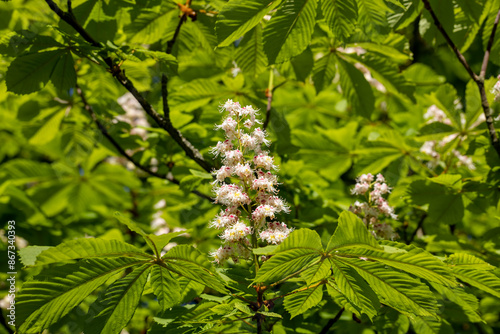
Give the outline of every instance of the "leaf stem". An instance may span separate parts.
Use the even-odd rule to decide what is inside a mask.
[[[267,128],[270,121],[270,115],[272,106],[272,102],[274,86],[274,66],[271,66],[270,69],[269,80],[268,87],[266,90],[267,104],[266,111],[266,115],[263,127],[265,129]]]

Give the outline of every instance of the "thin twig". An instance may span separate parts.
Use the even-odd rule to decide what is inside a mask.
[[[149,116],[153,118],[158,125],[169,133],[172,138],[178,143],[185,152],[187,156],[193,160],[205,170],[209,172],[212,170],[211,165],[205,160],[201,154],[188,140],[184,138],[176,128],[174,128],[170,120],[164,119],[159,113],[155,111],[151,104],[141,95],[119,66],[115,66],[111,58],[107,57],[103,58],[108,67],[108,71],[133,95]],[[45,0],[49,6],[60,18],[71,26],[88,42],[94,46],[99,47],[103,47],[100,43],[91,37],[77,21],[75,17],[71,13],[62,11],[52,0]]]
[[[330,319],[327,323],[322,329],[319,333],[320,334],[324,334],[328,333],[329,329],[339,320],[341,316],[344,311],[344,308],[340,309],[336,316],[332,319]]]
[[[458,59],[462,64],[469,74],[471,78],[472,78],[476,81],[478,78],[476,74],[472,70],[470,66],[463,55],[458,49],[444,28],[431,7],[429,0],[422,0],[426,9],[427,9],[432,17],[437,28],[441,33],[445,39],[456,55]]]
[[[76,84],[76,92],[80,97],[84,105],[84,109],[88,112],[92,119],[94,121],[101,132],[110,142],[120,154],[132,163],[138,168],[143,171],[153,176],[170,181],[172,183],[179,185],[180,181],[173,177],[170,173],[166,175],[155,172],[143,165],[133,159],[120,145],[109,133],[106,128],[98,119],[93,109],[88,102],[81,88]],[[191,192],[204,199],[213,200],[208,196],[195,190]]]
[[[407,243],[408,244],[409,244],[413,241],[417,234],[419,229],[421,229],[423,225],[424,221],[427,217],[427,213],[424,213],[419,221],[417,226],[410,237],[410,238]]]
[[[269,82],[268,87],[266,90],[267,103],[266,110],[266,115],[265,120],[263,126],[264,129],[267,129],[268,125],[270,121],[270,115],[272,106],[272,102],[274,86],[274,66],[271,66],[270,69]]]
[[[480,77],[484,80],[485,77],[488,64],[491,51],[493,44],[496,31],[500,18],[500,10],[499,10],[496,17],[493,25],[491,34],[490,35],[485,53],[483,59],[480,75]]]
[[[445,30],[431,7],[429,0],[422,0],[426,9],[427,9],[433,18],[435,25],[444,37],[450,47],[452,48],[458,59],[462,64],[478,87],[481,98],[481,102],[491,143],[497,154],[500,158],[500,143],[494,124],[492,115],[484,86],[484,77],[486,73],[487,66],[499,20],[500,20],[500,10],[497,14],[484,56],[480,74],[479,76],[474,73],[465,58],[451,39]]]

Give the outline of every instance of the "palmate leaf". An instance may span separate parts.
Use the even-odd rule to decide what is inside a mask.
[[[316,16],[317,0],[286,0],[272,17],[269,23],[264,30],[263,38],[264,40],[264,50],[268,56],[269,64],[281,63],[289,59],[302,53],[309,45],[316,21],[315,20]]]
[[[356,0],[321,0],[321,8],[326,21],[330,29],[336,37],[341,41],[345,41],[355,30],[357,18],[357,4]]]
[[[74,63],[70,52],[65,48],[63,49],[58,49],[29,54],[17,57],[13,60],[8,69],[6,75],[6,82],[8,90],[17,94],[28,94],[39,90],[45,86],[50,79],[58,89],[65,90],[75,86],[76,80],[76,73],[74,69]]]
[[[118,257],[116,258],[98,258],[86,259],[77,264],[68,264],[44,270],[32,280],[26,282],[16,297],[17,317],[16,322],[19,332],[26,333],[38,333],[56,323],[65,315],[82,302],[89,294],[102,285],[109,279],[126,268],[137,266],[145,263],[145,261],[126,257]]]
[[[179,303],[181,298],[180,289],[179,283],[172,276],[168,270],[160,265],[152,266],[151,275],[151,285],[160,305],[162,311],[166,311],[171,307]]]
[[[284,307],[290,314],[292,318],[303,313],[309,309],[315,306],[321,302],[323,295],[323,284],[318,285],[307,289],[303,291],[292,291],[290,295],[286,296],[284,299]]]
[[[216,31],[219,44],[221,47],[230,45],[234,41],[243,36],[260,22],[263,17],[271,10],[281,3],[281,0],[276,1],[270,0],[231,0],[225,5],[217,16]]]
[[[226,292],[221,279],[214,273],[210,270],[212,266],[205,256],[201,254],[198,250],[191,246],[187,245],[180,245],[173,248],[162,257],[168,270],[204,285],[220,292]]]
[[[108,240],[96,238],[83,238],[65,242],[55,247],[52,247],[44,251],[39,256],[38,254],[36,265],[40,265],[59,264],[76,260],[95,257],[125,257],[123,256],[133,257],[139,260],[145,260],[152,259],[152,256],[140,250],[133,245],[116,240]]]
[[[381,302],[403,313],[410,315],[414,314],[424,316],[434,316],[438,309],[436,299],[426,285],[404,273],[390,269],[379,263],[353,258],[342,258],[338,257],[335,259],[352,267],[362,276],[379,297]]]
[[[90,310],[102,310],[96,315],[90,313],[91,319],[85,331],[90,333],[113,334],[118,334],[125,327],[132,317],[139,303],[150,269],[154,265],[150,263],[146,263],[141,266],[137,267],[129,274],[124,277],[117,280],[107,289],[102,298],[98,298],[96,302],[90,307]]]

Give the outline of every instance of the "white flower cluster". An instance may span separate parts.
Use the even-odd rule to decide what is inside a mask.
[[[363,221],[375,237],[392,240],[398,236],[393,230],[391,226],[378,220],[380,216],[386,216],[395,220],[398,218],[394,211],[393,207],[391,207],[383,196],[390,193],[391,189],[387,184],[382,174],[378,174],[375,178],[371,173],[361,175],[357,180],[355,187],[350,191],[354,195],[364,196],[366,200],[365,202],[356,201],[353,205],[350,206],[349,210],[362,218]]]
[[[496,82],[491,91],[491,93],[495,95],[495,101],[499,101],[500,99],[500,74],[497,78],[498,81]]]
[[[122,107],[126,114],[117,116],[115,118],[120,121],[130,124],[132,128],[130,132],[131,135],[139,135],[142,139],[146,139],[148,132],[141,127],[150,127],[144,112],[143,108],[131,93],[128,92],[119,98],[118,97],[117,103]]]
[[[420,149],[421,152],[427,155],[431,158],[427,163],[427,166],[431,169],[444,164],[446,157],[442,158],[442,157],[438,150],[444,148],[449,143],[459,137],[459,133],[455,133],[444,137],[441,141],[432,140],[424,142]],[[452,124],[451,120],[447,117],[446,113],[433,104],[428,109],[424,116],[424,118],[428,124],[436,122],[442,123],[448,125]],[[462,165],[473,171],[475,166],[471,158],[461,154],[458,150],[452,150],[452,152],[458,159],[457,166]],[[484,121],[485,118],[479,117],[476,123],[475,123],[470,127],[472,128]],[[460,113],[462,126],[465,126],[466,121],[464,115]],[[459,140],[464,140],[461,136]],[[455,104],[460,104],[459,101]]]
[[[251,106],[241,107],[239,103],[228,100],[221,108],[222,112],[227,112],[227,116],[220,125],[216,125],[216,129],[222,129],[225,133],[226,141],[219,141],[211,151],[214,156],[222,156],[223,166],[213,172],[215,179],[214,183],[215,201],[227,207],[214,218],[209,227],[224,229],[220,236],[224,243],[219,249],[211,253],[215,263],[221,264],[230,257],[236,262],[240,257],[247,258],[251,256],[251,248],[257,246],[259,239],[270,244],[279,244],[293,231],[284,223],[275,221],[275,215],[282,212],[288,213],[289,209],[284,200],[278,197],[277,176],[271,172],[278,169],[274,163],[274,159],[267,151],[262,150],[262,146],[269,146],[270,142],[267,138],[266,132],[258,126],[261,122],[256,119],[256,110]]]

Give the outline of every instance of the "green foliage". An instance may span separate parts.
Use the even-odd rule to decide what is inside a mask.
[[[53,3],[62,11],[57,15],[45,1],[0,1],[0,218],[0,249],[17,260],[13,270],[3,260],[2,279],[17,271],[16,330],[20,333],[177,333],[396,333],[494,333],[500,330],[500,229],[500,159],[490,139],[500,125],[497,77],[500,72],[500,37],[494,31],[500,0],[227,0],[189,1],[83,0]],[[220,121],[219,107],[228,99],[260,109],[259,118],[273,144],[266,149],[278,166],[280,194],[290,207],[290,213],[273,218],[295,229],[281,244],[263,245],[250,237],[244,247],[249,255],[215,268],[209,255],[220,243],[219,232],[208,226],[220,209],[211,192],[212,172],[225,163],[208,152],[223,138],[213,129]],[[373,200],[373,193],[355,197],[351,191],[360,175],[383,173],[391,192],[387,199],[395,214],[373,220],[352,212],[363,202]],[[384,239],[373,230],[385,228],[394,233]],[[9,295],[7,284],[0,291],[0,299]],[[238,210],[252,212],[256,206],[242,206]],[[463,58],[476,76],[471,76],[463,65]],[[8,222],[15,220],[15,240]],[[440,22],[437,27],[426,3]],[[460,61],[450,43],[463,55]],[[485,59],[489,67],[479,73]],[[485,123],[485,111],[493,113]]]

